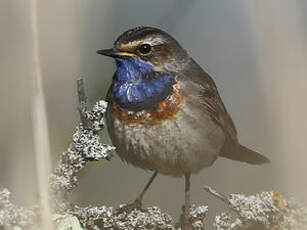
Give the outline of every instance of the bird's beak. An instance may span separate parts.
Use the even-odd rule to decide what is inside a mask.
[[[131,57],[137,56],[135,54],[127,52],[124,52],[118,51],[112,48],[113,49],[110,49],[98,50],[96,53],[106,56],[108,56],[114,58]]]

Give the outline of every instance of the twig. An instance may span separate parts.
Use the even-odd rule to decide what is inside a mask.
[[[77,82],[77,88],[79,103],[78,110],[80,114],[80,119],[82,124],[85,128],[89,130],[93,128],[93,126],[92,122],[88,119],[87,114],[87,97],[85,93],[85,90],[84,83],[83,79],[78,79]]]
[[[230,205],[229,199],[223,194],[220,193],[213,189],[209,186],[204,186],[204,190],[206,191],[217,198],[224,202],[228,205]]]
[[[87,103],[87,99],[88,99],[85,93],[84,81],[82,78],[77,80],[77,91],[79,100],[79,104],[81,108],[82,106],[86,111],[87,107],[86,105]]]

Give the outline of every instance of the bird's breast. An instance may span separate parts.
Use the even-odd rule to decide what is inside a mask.
[[[121,159],[143,169],[147,169],[167,175],[177,176],[181,176],[187,173],[197,173],[200,169],[212,165],[219,153],[224,141],[223,131],[213,122],[211,118],[200,110],[197,102],[187,95],[184,82],[176,82],[173,86],[173,91],[167,98],[159,103],[156,109],[149,111],[130,112],[120,107],[112,101],[108,109],[107,116],[107,120],[108,130],[113,144],[116,146],[117,152]]]
[[[180,110],[183,103],[183,96],[181,90],[181,86],[179,82],[178,82],[173,85],[173,89],[172,93],[165,99],[159,103],[156,107],[151,110],[131,111],[122,108],[118,105],[112,106],[112,116],[114,120],[118,120],[121,123],[126,125],[141,124],[148,128],[161,123],[161,122],[169,120],[174,119],[177,114]]]

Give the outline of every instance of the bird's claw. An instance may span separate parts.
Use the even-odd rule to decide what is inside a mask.
[[[138,199],[137,199],[132,203],[128,204],[121,207],[116,210],[118,214],[119,213],[124,213],[124,212],[128,214],[129,213],[130,213],[134,210],[142,210],[142,202]]]

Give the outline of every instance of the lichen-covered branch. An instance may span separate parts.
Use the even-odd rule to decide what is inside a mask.
[[[82,224],[86,229],[94,230],[106,230],[110,229],[119,230],[147,229],[168,230],[174,229],[173,225],[173,221],[171,217],[167,214],[162,212],[158,207],[149,207],[143,210],[134,210],[129,213],[122,213],[115,210],[111,207],[86,207],[82,208],[75,205],[72,215],[79,217],[78,218]]]
[[[35,223],[37,223],[37,216],[36,207],[29,209],[21,207],[19,207],[11,203],[10,198],[10,193],[7,189],[4,189],[0,190],[0,226],[7,227],[5,228],[10,228],[16,226],[24,228],[34,224]]]
[[[86,162],[91,161],[97,161],[103,159],[109,160],[112,156],[112,152],[115,148],[111,146],[101,143],[99,136],[104,127],[103,115],[106,110],[107,104],[105,101],[101,100],[96,103],[91,110],[87,110],[87,102],[83,80],[81,79],[77,81],[78,88],[79,108],[81,120],[80,124],[76,127],[76,131],[73,135],[72,142],[66,151],[61,154],[60,159],[49,179],[52,202],[54,206],[54,210],[59,213],[63,213],[71,211],[73,204],[70,203],[70,195],[72,191],[78,184],[78,179],[76,175],[79,171],[85,167]],[[0,192],[0,226],[7,226],[11,227],[16,226],[23,227],[37,224],[38,215],[39,211],[35,212],[36,208],[29,208],[29,209],[18,207],[10,203],[8,190],[6,188]]]
[[[274,191],[264,192],[249,196],[241,194],[232,194],[228,197],[207,186],[203,188],[211,194],[223,201],[236,214],[235,217],[229,213],[223,213],[215,218],[215,222],[214,225],[216,230],[258,229],[259,230],[263,229],[280,230],[298,230],[307,228],[307,208],[294,201],[284,199],[281,195]]]
[[[72,142],[67,150],[63,152],[59,161],[53,173],[50,177],[50,188],[56,200],[56,210],[61,212],[70,208],[69,200],[69,196],[72,191],[78,184],[78,182],[76,174],[85,167],[86,162],[91,161],[97,161],[103,159],[109,160],[112,156],[111,153],[115,148],[111,146],[101,143],[100,133],[104,127],[103,115],[107,108],[107,104],[104,100],[98,101],[93,107],[91,111],[87,110],[87,98],[85,93],[83,80],[81,79],[77,81],[79,104],[78,111],[79,109],[81,122],[77,127],[76,131],[73,135]]]

